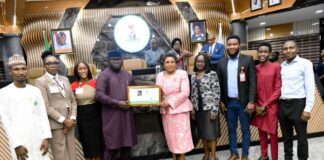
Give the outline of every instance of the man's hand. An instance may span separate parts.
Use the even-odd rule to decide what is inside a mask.
[[[127,101],[120,101],[117,106],[118,106],[118,108],[122,110],[126,110],[130,108],[129,107]]]
[[[310,118],[310,112],[307,112],[303,111],[301,116],[301,120],[307,122]]]
[[[43,156],[47,154],[49,147],[49,143],[48,139],[44,139],[41,144],[40,151],[41,149],[42,153]]]
[[[221,113],[223,113],[224,115],[225,111],[227,111],[227,110],[223,102],[220,102],[220,109]]]
[[[265,107],[263,106],[257,106],[255,112],[256,110],[256,115],[259,116],[264,116],[266,114],[265,109]]]
[[[26,160],[28,157],[28,151],[26,147],[21,145],[17,147],[16,146],[15,150],[18,160]]]
[[[249,102],[246,107],[245,112],[249,113],[247,114],[252,114],[254,111],[254,103]]]

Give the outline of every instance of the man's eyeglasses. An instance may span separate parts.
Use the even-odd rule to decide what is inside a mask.
[[[45,65],[50,66],[54,66],[59,65],[59,62],[48,62],[46,63],[45,64]]]

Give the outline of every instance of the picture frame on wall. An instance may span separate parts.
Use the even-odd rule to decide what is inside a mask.
[[[189,31],[191,43],[197,43],[206,42],[207,36],[206,25],[206,21],[204,20],[192,20],[194,21],[189,21]]]
[[[71,29],[52,29],[51,32],[52,42],[53,54],[73,54],[74,52],[73,38],[72,37]]]
[[[263,6],[262,4],[263,4],[262,0],[250,0],[250,6],[251,12],[259,10],[261,10]]]
[[[279,5],[283,2],[280,2],[283,0],[268,0],[268,7],[277,6],[275,5]]]

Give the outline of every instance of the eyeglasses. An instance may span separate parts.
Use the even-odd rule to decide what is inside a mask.
[[[50,66],[54,66],[59,65],[59,62],[48,62],[46,63],[45,64],[45,65]]]

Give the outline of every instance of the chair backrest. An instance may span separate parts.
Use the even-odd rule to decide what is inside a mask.
[[[147,68],[146,64],[144,60],[145,59],[141,59],[137,58],[139,59],[135,58],[137,59],[125,59],[123,62],[123,64],[122,69],[129,72],[130,74],[132,70],[137,69],[143,69]]]
[[[249,55],[253,56],[253,60],[256,61],[254,60],[258,60],[257,51],[258,50],[243,50],[239,52],[241,53],[239,54]]]
[[[45,74],[45,69],[43,68],[33,68],[29,69],[28,73],[27,80],[30,85],[35,85],[35,80]]]

